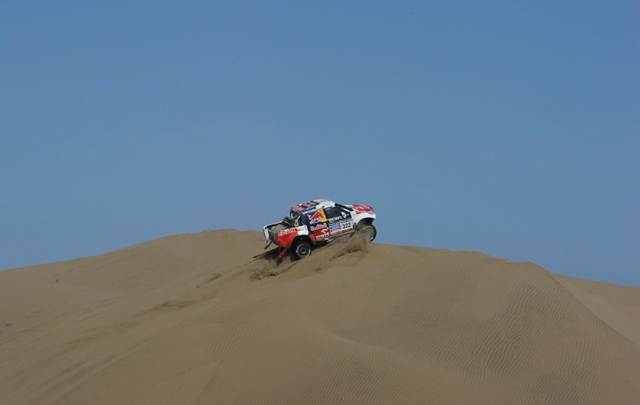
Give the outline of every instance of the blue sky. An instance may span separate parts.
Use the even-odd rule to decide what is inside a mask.
[[[57,261],[105,252],[165,235],[223,228],[256,229],[283,216],[292,204],[318,197],[372,205],[378,213],[378,241],[395,244],[481,251],[498,257],[532,261],[556,273],[640,287],[640,198],[639,6],[637,1],[509,1],[321,1],[218,1],[154,2],[3,1],[0,9],[0,269]]]

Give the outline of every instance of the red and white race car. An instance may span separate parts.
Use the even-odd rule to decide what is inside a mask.
[[[279,257],[282,258],[290,249],[296,258],[301,259],[310,255],[312,246],[322,243],[330,242],[337,237],[359,232],[369,241],[373,241],[376,236],[376,229],[372,223],[376,218],[376,212],[369,206],[357,204],[343,205],[324,199],[318,199],[292,206],[288,216],[280,222],[264,225],[263,231],[268,243],[265,249],[273,243],[279,246],[280,250]]]

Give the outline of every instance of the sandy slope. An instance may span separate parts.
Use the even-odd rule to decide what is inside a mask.
[[[263,241],[259,232],[226,230],[166,237],[103,255],[59,263],[0,272],[0,404],[552,404],[640,404],[640,289],[557,276],[531,263],[516,263],[475,253],[373,244],[365,248],[341,241],[315,252],[310,258],[291,264],[251,259],[262,250]]]

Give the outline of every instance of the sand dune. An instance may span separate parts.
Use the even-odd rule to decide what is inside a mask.
[[[316,251],[310,258],[293,263],[251,258],[264,247],[260,232],[224,230],[166,237],[94,257],[0,272],[0,404],[513,404],[640,404],[640,289],[557,276],[532,263],[517,263],[477,253],[382,245],[359,246],[352,242],[338,242]]]

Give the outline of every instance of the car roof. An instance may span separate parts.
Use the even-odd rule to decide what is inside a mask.
[[[292,206],[290,211],[297,212],[301,212],[309,210],[313,210],[328,207],[335,206],[335,202],[331,200],[325,199],[316,199],[307,202]]]

